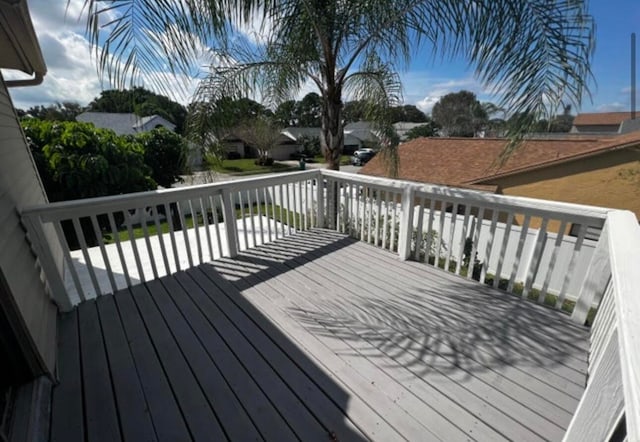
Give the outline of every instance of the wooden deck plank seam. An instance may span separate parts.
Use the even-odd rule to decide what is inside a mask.
[[[544,311],[546,317],[559,327],[562,334],[557,337],[562,341],[567,334],[567,331],[576,333],[580,335],[590,331],[590,327],[578,324],[568,320],[569,314],[561,310],[557,310],[552,306],[541,304],[531,300],[525,299],[518,295],[511,294],[505,291],[498,289],[493,289],[491,286],[475,281],[481,292],[498,299],[505,300],[510,303],[518,303],[527,305],[527,307],[535,310]],[[410,268],[420,271],[421,268],[426,267],[434,270],[433,275],[445,281],[453,281],[460,282],[462,278],[471,284],[474,280],[469,281],[465,277],[451,273],[439,268],[412,260],[400,261],[397,255],[391,253],[383,249],[378,249],[383,252],[379,258],[383,257],[395,263],[397,267],[402,268],[406,271]],[[354,249],[372,256],[373,249],[365,244],[358,242]],[[574,342],[564,340],[564,343],[575,345]],[[586,350],[587,347],[580,347]]]
[[[584,375],[581,371],[576,374],[568,377],[564,377],[565,381],[571,382],[575,382],[576,383],[576,387],[578,387],[581,392],[583,387],[580,383],[573,380],[574,379],[576,375],[584,379]],[[552,371],[548,371],[545,366],[545,369],[549,375],[554,376],[558,376],[558,374]],[[580,392],[577,392],[575,397],[579,399]],[[339,259],[339,256],[335,256],[334,259]],[[542,376],[542,380],[546,379]],[[442,308],[442,305],[437,307]],[[573,371],[571,371],[571,373],[576,373]],[[321,262],[321,258],[320,260],[317,262]]]
[[[108,298],[101,298],[96,302],[107,358],[109,370],[111,374],[111,383],[116,403],[116,408],[120,425],[121,434],[126,438],[128,432],[125,428],[125,421],[128,416],[123,416],[123,410],[120,401],[131,400],[131,398],[126,398],[120,399],[120,392],[117,391],[112,358],[107,337],[109,333],[105,324],[105,311],[110,302],[113,315],[114,313],[116,324],[108,324],[121,332],[125,340],[127,339],[125,334],[120,313],[112,296]],[[130,368],[134,370],[137,381],[138,392],[142,397],[144,404],[143,409],[149,410],[149,402],[142,386],[142,380],[129,346],[128,343],[118,349],[127,353],[129,357],[127,363],[131,364]],[[152,415],[147,411],[147,418],[156,439],[158,439],[158,433],[156,429]],[[144,432],[145,422],[140,421],[143,417],[138,416],[135,426],[136,430]],[[137,439],[143,435],[135,433]],[[113,336],[109,339],[118,339]],[[117,343],[113,342],[114,346]],[[139,400],[139,398],[134,399]]]
[[[149,398],[147,403],[152,420],[160,439],[194,439],[187,422],[187,418],[166,370],[155,347],[148,330],[133,299],[133,295],[130,289],[124,289],[117,292],[113,296],[121,321],[123,331],[128,342],[128,346],[134,360],[136,371],[140,373],[139,377],[145,397]],[[149,399],[153,395],[161,396],[157,399],[161,404]]]
[[[424,268],[432,269],[430,276],[449,282],[465,283],[469,284],[474,282],[436,267],[411,260],[401,261],[397,254],[376,246],[352,239],[354,249],[369,255],[375,260],[385,258],[396,267],[407,273],[410,267],[424,274]],[[489,286],[480,284],[476,281],[477,287],[481,292],[498,299],[511,303],[518,303],[532,309],[544,312],[545,317],[550,321],[559,326],[562,333],[558,338],[562,339],[568,329],[582,334],[590,328],[566,320],[567,314],[556,309],[527,300],[498,289],[493,289]],[[310,232],[319,237],[327,239],[333,239],[338,236],[331,231],[320,229],[315,229]],[[290,242],[302,246],[307,245],[305,232],[298,235],[292,236]],[[577,344],[571,341],[566,341],[573,346]],[[583,349],[589,349],[586,344]],[[579,345],[584,344],[579,341]],[[268,243],[267,245],[277,243]]]
[[[553,372],[552,375],[557,376],[561,376],[569,381],[574,383],[582,388],[584,385],[584,378],[586,370],[586,359],[587,351],[583,351],[576,346],[567,343],[562,347],[558,347],[558,340],[554,339],[553,344],[549,345],[545,345],[545,349],[560,353],[564,352],[566,357],[559,361],[560,371]],[[584,337],[584,332],[582,337],[576,337],[575,342],[580,342],[587,341]],[[452,303],[460,303],[450,299],[448,301]],[[571,348],[571,352],[566,350]],[[544,368],[547,369],[546,365]]]
[[[194,437],[188,424],[188,420],[177,396],[173,385],[168,374],[156,347],[146,323],[143,319],[138,307],[134,300],[134,296],[130,289],[123,289],[121,291],[129,296],[136,309],[136,312],[140,320],[140,323],[143,327],[152,349],[166,380],[172,395],[179,410],[181,416],[192,439]],[[120,305],[116,303],[120,315]],[[139,367],[137,363],[135,367]]]

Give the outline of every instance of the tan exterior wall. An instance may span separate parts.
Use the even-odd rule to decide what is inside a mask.
[[[15,309],[13,317],[17,318],[21,334],[25,336],[34,354],[29,357],[44,370],[54,373],[56,344],[56,308],[45,291],[37,261],[32,252],[21,224],[19,212],[25,206],[45,203],[47,200],[14,110],[8,92],[0,74],[0,267],[8,285],[9,299],[3,300]],[[54,257],[58,255],[57,250],[52,250]]]
[[[499,185],[500,192],[506,195],[529,197],[581,204],[632,210],[640,219],[640,150],[625,149],[607,153],[593,157],[525,173],[503,178],[491,183]]]

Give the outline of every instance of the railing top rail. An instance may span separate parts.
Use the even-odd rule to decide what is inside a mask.
[[[640,298],[639,294],[640,286],[640,272],[638,272],[638,259],[640,255],[640,227],[633,212],[616,210],[609,213],[607,218],[610,260],[617,318],[620,361],[623,384],[628,441],[640,441]]]
[[[506,210],[513,207],[517,207],[533,214],[546,215],[551,215],[561,219],[586,221],[596,225],[602,225],[607,215],[612,209],[600,207],[544,200],[531,198],[500,195],[484,192],[444,186],[405,181],[326,170],[322,170],[322,174],[325,176],[362,183],[379,188],[391,188],[395,190],[402,190],[409,184],[413,185],[417,194],[424,194],[428,196],[434,196],[446,200],[459,200],[485,207],[490,206]]]
[[[141,205],[148,206],[198,197],[206,194],[213,195],[221,193],[225,189],[235,191],[286,183],[297,181],[306,177],[310,179],[319,176],[319,172],[314,170],[277,174],[270,176],[251,177],[237,180],[181,187],[142,192],[93,198],[56,202],[25,207],[21,213],[26,216],[42,216],[44,221],[48,221],[82,215],[103,213],[112,210],[124,210],[137,208]]]

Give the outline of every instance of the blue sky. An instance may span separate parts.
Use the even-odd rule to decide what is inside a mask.
[[[100,92],[102,86],[95,72],[95,63],[90,57],[89,45],[83,35],[84,23],[77,20],[83,0],[71,0],[69,13],[65,14],[66,1],[28,0],[32,16],[49,71],[43,84],[37,87],[14,89],[10,91],[16,107],[25,108],[39,104],[48,104],[58,101],[75,101],[85,105]],[[590,84],[592,99],[585,97],[581,110],[585,112],[628,110],[630,105],[630,34],[635,31],[638,35],[638,45],[640,49],[640,0],[599,0],[590,2],[590,11],[597,23],[596,50],[592,66],[595,81]],[[415,104],[428,114],[435,102],[443,95],[465,89],[475,92],[482,101],[497,101],[496,97],[487,94],[473,76],[473,72],[464,60],[442,61],[418,54],[406,71],[401,73],[404,87],[404,101],[408,104]],[[188,102],[188,96],[172,97],[184,103]]]

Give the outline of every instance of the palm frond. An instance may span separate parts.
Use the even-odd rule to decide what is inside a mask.
[[[227,7],[236,7],[235,2],[221,2],[198,0],[119,0],[115,1],[85,0],[82,12],[86,19],[86,32],[96,57],[98,73],[101,78],[107,80],[112,87],[121,88],[137,84],[144,80],[157,90],[166,91],[163,76],[167,73],[177,76],[193,76],[197,68],[194,64],[212,40],[224,41],[230,29]],[[239,2],[251,6],[255,2]]]

